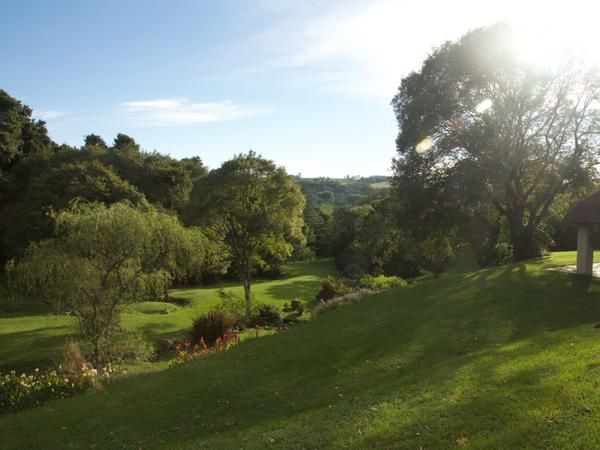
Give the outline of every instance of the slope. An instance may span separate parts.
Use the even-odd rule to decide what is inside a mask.
[[[0,419],[1,448],[223,448],[459,448],[600,448],[597,426],[600,419],[600,331],[594,326],[600,319],[600,282],[542,269],[574,261],[574,253],[563,253],[529,263],[464,273],[452,273],[434,281],[426,281],[365,299],[360,303],[330,312],[278,335],[248,341],[230,351],[179,368],[117,381],[103,390]]]

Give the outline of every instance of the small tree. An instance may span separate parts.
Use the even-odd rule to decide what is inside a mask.
[[[175,217],[160,213],[150,206],[135,207],[128,203],[118,203],[108,206],[97,203],[75,205],[55,215],[55,234],[53,238],[33,244],[27,250],[24,258],[14,266],[12,273],[19,282],[34,295],[38,295],[62,312],[69,311],[77,317],[81,336],[92,344],[93,358],[98,365],[102,360],[104,344],[109,340],[118,325],[120,308],[125,302],[153,298],[157,292],[165,292],[173,280],[185,277],[192,268],[197,269],[203,264],[207,254],[215,254],[198,243],[208,244],[198,229],[183,228]]]
[[[211,171],[195,191],[198,196],[195,200],[200,221],[208,222],[220,232],[231,251],[232,266],[237,270],[243,282],[247,318],[251,313],[251,281],[253,271],[267,265],[269,261],[282,261],[291,255],[294,241],[302,241],[303,211],[305,200],[300,188],[283,168],[275,166],[273,162],[262,158],[251,151],[247,154],[241,154],[226,162],[218,169]]]

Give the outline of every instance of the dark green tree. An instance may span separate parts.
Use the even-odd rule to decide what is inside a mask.
[[[37,166],[42,168],[29,181],[18,198],[6,208],[2,220],[3,225],[1,239],[7,255],[12,257],[21,255],[30,242],[45,239],[51,236],[53,227],[52,211],[57,212],[66,208],[75,200],[81,200],[108,204],[126,200],[137,203],[145,198],[130,184],[118,177],[111,168],[96,160],[71,163],[64,163],[54,167],[31,162],[33,171]]]
[[[525,62],[515,51],[515,38],[509,26],[497,25],[489,28],[472,31],[456,42],[443,44],[425,61],[420,69],[402,80],[398,93],[392,102],[400,129],[397,141],[398,158],[394,165],[396,185],[405,191],[412,189],[416,196],[411,199],[430,210],[432,220],[442,221],[444,207],[453,220],[462,207],[476,208],[478,203],[491,206],[506,223],[515,262],[538,255],[541,247],[538,237],[540,227],[557,195],[577,187],[595,175],[595,166],[598,153],[598,101],[600,84],[595,71],[587,71],[568,60],[544,67]],[[464,198],[455,194],[469,191],[471,195]],[[456,220],[444,222],[456,227]],[[410,181],[418,184],[411,188]]]

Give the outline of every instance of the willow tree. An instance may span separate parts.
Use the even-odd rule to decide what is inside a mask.
[[[94,361],[98,364],[102,361],[105,348],[119,324],[119,314],[124,303],[140,300],[153,300],[176,279],[181,279],[211,263],[210,259],[218,257],[211,248],[211,244],[198,229],[186,229],[172,216],[159,212],[149,205],[134,207],[129,203],[121,202],[108,206],[98,203],[79,203],[55,215],[55,233],[52,238],[30,245],[23,259],[15,264],[10,272],[17,286],[25,289],[54,306],[60,312],[71,312],[78,320],[81,337],[91,343]]]
[[[246,316],[251,315],[251,285],[253,272],[268,265],[270,261],[282,261],[289,257],[293,250],[293,243],[304,239],[302,231],[305,200],[300,188],[284,169],[250,151],[246,154],[241,154],[226,162],[219,168],[212,171],[196,187],[193,201],[195,213],[200,223],[208,223],[218,231],[230,249],[231,265],[238,273],[244,284]]]
[[[598,107],[600,84],[596,71],[564,59],[543,65],[530,63],[519,55],[518,42],[509,26],[497,25],[489,28],[472,31],[458,41],[444,44],[427,58],[419,71],[410,74],[402,80],[398,93],[392,102],[400,129],[397,141],[398,158],[394,167],[397,186],[409,190],[411,180],[422,185],[415,193],[437,191],[439,203],[461,202],[460,194],[455,200],[442,191],[461,192],[479,208],[491,207],[505,222],[513,249],[513,260],[518,261],[538,255],[540,249],[536,239],[539,228],[556,196],[594,177],[598,148],[599,114]]]

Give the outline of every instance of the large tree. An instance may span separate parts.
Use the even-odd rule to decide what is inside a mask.
[[[412,73],[402,80],[398,93],[392,102],[400,128],[397,140],[398,159],[394,163],[395,179],[399,191],[413,189],[416,196],[409,200],[431,210],[431,204],[425,205],[427,199],[437,203],[438,211],[430,217],[449,216],[455,220],[463,208],[486,208],[488,204],[506,224],[513,249],[513,260],[518,261],[539,255],[538,230],[556,196],[580,185],[595,175],[595,165],[598,154],[598,106],[600,83],[596,72],[565,60],[539,65],[533,64],[519,56],[514,34],[508,26],[497,25],[489,28],[472,31],[456,42],[447,43],[434,51],[418,72]]]
[[[241,278],[244,286],[246,311],[248,317],[251,313],[251,282],[253,272],[263,267],[272,261],[282,261],[291,255],[294,241],[302,241],[303,211],[305,201],[300,188],[282,167],[278,167],[271,161],[262,158],[251,151],[246,154],[240,154],[209,173],[194,190],[193,209],[200,223],[208,223],[220,232],[231,251],[231,264]]]

